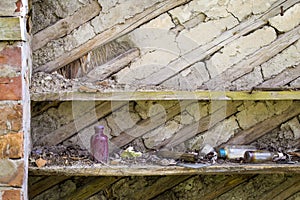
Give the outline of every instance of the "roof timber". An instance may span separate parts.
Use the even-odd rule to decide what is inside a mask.
[[[87,101],[94,101],[98,100],[103,101],[127,101],[150,100],[300,100],[300,91],[296,90],[284,90],[280,92],[281,88],[272,90],[270,87],[270,91],[260,91],[256,90],[252,91],[190,91],[162,91],[156,90],[150,91],[116,91],[94,92],[82,92],[74,91],[58,92],[36,93],[31,93],[31,101],[53,101],[57,100],[62,101],[74,100]]]
[[[191,0],[181,0],[175,1],[171,0],[167,0],[156,4],[146,9],[141,13],[136,14],[133,18],[128,19],[123,23],[115,25],[97,35],[93,38],[80,46],[73,49],[69,52],[64,53],[63,55],[35,69],[35,71],[39,71],[52,72],[64,66],[81,57],[87,53],[95,48],[115,39],[133,30],[148,21],[162,14],[169,10],[178,6],[186,3]]]
[[[227,164],[205,165],[206,164],[194,165],[199,168],[188,167],[174,166],[142,165],[134,165],[126,166],[128,165],[118,166],[104,166],[100,164],[96,164],[92,166],[74,166],[68,167],[64,166],[44,167],[43,168],[31,167],[29,169],[29,175],[52,175],[75,176],[147,176],[164,175],[162,176],[171,175],[185,175],[208,174],[248,174],[259,173],[263,174],[284,173],[300,173],[300,164]]]

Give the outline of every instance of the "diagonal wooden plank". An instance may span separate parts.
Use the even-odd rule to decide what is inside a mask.
[[[143,12],[137,14],[133,17],[125,20],[126,22],[115,25],[95,36],[95,37],[76,48],[73,49],[69,52],[64,53],[63,55],[35,69],[34,71],[39,71],[52,72],[64,66],[81,57],[93,49],[97,47],[115,39],[133,30],[148,21],[162,14],[171,9],[181,5],[187,3],[192,0],[176,0],[178,1],[171,0],[165,0],[145,9]]]
[[[238,175],[234,176],[229,176],[226,180],[219,183],[218,184],[213,186],[214,189],[211,191],[207,191],[209,192],[204,191],[204,193],[201,198],[203,200],[212,200],[225,193],[236,187],[241,184],[249,180],[254,177],[256,176],[254,175]]]
[[[266,200],[272,199],[275,200],[279,200],[286,199],[296,193],[300,191],[300,175],[296,175],[289,177],[287,180],[282,183],[281,183],[270,191],[266,193],[261,197],[259,197],[259,199]]]
[[[147,187],[143,188],[143,190],[139,191],[135,191],[135,192],[132,196],[133,198],[137,200],[142,199],[151,199],[174,187],[184,181],[192,177],[193,176],[187,176],[181,175],[183,176],[167,176],[159,178],[155,183]]]
[[[263,136],[264,135],[286,121],[300,114],[300,103],[298,100],[297,102],[293,102],[293,104],[286,110],[282,113],[273,117],[260,122],[253,126],[248,129],[244,130],[240,132],[235,136],[230,139],[227,143],[228,144],[248,144]]]
[[[169,148],[177,145],[193,137],[198,134],[207,130],[215,125],[219,122],[232,115],[237,112],[237,107],[242,103],[240,102],[233,102],[227,104],[216,111],[210,115],[206,116],[202,118],[197,122],[187,126],[178,131],[174,137],[172,139],[165,147]]]
[[[180,105],[176,104],[170,108],[166,110],[166,113],[162,112],[150,118],[144,119],[137,123],[137,125],[123,132],[118,136],[112,139],[111,142],[118,147],[121,147],[127,144],[132,141],[136,138],[141,136],[154,129],[158,127],[164,123],[180,113],[184,107],[185,107],[192,102],[183,101]]]
[[[71,177],[65,176],[49,176],[37,182],[32,185],[29,186],[29,198],[31,199],[45,191],[54,186],[70,178]]]
[[[291,45],[296,41],[300,39],[300,24],[299,26],[288,32],[280,36],[274,41],[270,44],[260,49],[252,55],[247,59],[242,61],[210,80],[203,84],[203,88],[208,88],[212,90],[223,89],[228,85],[235,80],[248,73],[252,72],[253,69],[267,61]]]
[[[53,25],[48,27],[34,35],[32,41],[32,47],[33,51],[34,51],[42,47],[52,40],[57,39],[64,36],[68,34],[73,30],[83,24],[99,14],[101,10],[100,6],[96,0],[92,0],[91,3],[83,7],[79,10],[73,14],[73,15],[60,20]]]
[[[268,80],[259,85],[260,86],[255,87],[255,89],[258,88],[258,89],[261,88],[280,87],[282,87],[287,84],[296,79],[300,76],[300,64],[294,67],[290,68],[289,68],[285,70],[279,74],[275,76],[275,77]]]
[[[198,47],[186,53],[172,61],[165,67],[159,71],[150,75],[146,78],[140,81],[144,84],[153,84],[160,85],[165,81],[179,73],[183,70],[188,68],[195,63],[200,61],[211,55],[225,46],[234,41],[240,37],[249,33],[267,24],[267,19],[280,13],[280,6],[284,6],[285,9],[297,3],[297,0],[289,1],[283,0],[275,3],[269,10],[262,14],[248,19],[247,21],[242,22],[238,25],[231,29],[223,33],[218,37],[212,41],[207,44]],[[136,83],[139,84],[138,80]]]
[[[64,199],[69,200],[87,199],[88,198],[102,190],[103,190],[120,179],[122,178],[120,177],[115,177],[109,176],[107,177],[96,177],[91,181],[87,183],[83,186],[82,187],[77,189],[76,191],[64,198]]]
[[[125,102],[118,101],[113,104],[110,102],[105,102],[101,104],[96,106],[94,111],[89,112],[80,117],[76,119],[72,122],[61,127],[50,133],[38,141],[39,145],[56,145],[62,142],[66,139],[72,136],[79,131],[88,126],[94,123],[99,119],[103,117],[126,104],[126,102]]]

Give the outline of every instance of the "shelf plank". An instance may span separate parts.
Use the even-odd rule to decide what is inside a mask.
[[[52,101],[57,100],[61,101],[78,100],[84,101],[83,100],[92,101],[96,100],[111,101],[115,101],[122,100],[120,101],[141,100],[289,100],[293,99],[296,100],[300,100],[300,91],[295,90],[283,91],[217,91],[166,91],[151,90],[147,91],[116,91],[94,92],[80,92],[76,91],[72,92],[67,91],[65,92],[31,93],[31,101]]]
[[[64,166],[55,166],[39,168],[35,167],[29,167],[29,175],[51,175],[74,176],[148,176],[181,175],[210,174],[250,174],[257,173],[261,174],[280,173],[300,173],[300,164],[228,164],[206,165],[198,166],[198,168],[189,167],[173,166],[144,165],[116,166],[104,166],[100,164],[96,164],[91,166],[72,166],[68,167]]]

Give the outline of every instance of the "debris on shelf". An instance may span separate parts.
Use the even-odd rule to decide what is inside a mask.
[[[116,153],[111,154],[109,163],[104,165],[112,166],[123,165],[142,165],[147,164],[154,165],[167,166],[176,165],[186,167],[198,168],[216,164],[231,163],[241,164],[246,163],[243,158],[233,159],[221,158],[216,151],[212,151],[204,155],[200,151],[178,152],[164,150],[153,152],[139,152],[132,149],[134,148],[128,148]],[[54,166],[90,166],[96,163],[92,158],[89,151],[87,149],[83,149],[78,145],[72,145],[68,146],[60,145],[55,146],[51,146],[35,147],[32,151],[29,161],[31,166],[35,167]],[[300,154],[299,149],[295,149],[286,152],[280,153],[280,159],[277,157],[273,159],[263,160],[261,163],[296,164],[300,162]],[[132,152],[135,155],[131,155]]]
[[[146,91],[169,90],[173,90],[174,88],[162,86],[150,85],[126,84],[117,84],[115,80],[111,79],[107,79],[100,81],[95,81],[91,82],[85,78],[67,79],[60,74],[56,72],[50,73],[41,72],[37,72],[33,74],[31,81],[32,80],[30,88],[30,93],[45,93],[50,92],[54,93],[59,92],[82,92],[87,93],[102,92],[106,92],[129,91]]]

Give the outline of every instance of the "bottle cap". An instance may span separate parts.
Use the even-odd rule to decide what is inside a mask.
[[[104,126],[102,125],[98,125],[94,126],[94,128],[96,132],[103,131],[104,130]]]
[[[227,154],[226,153],[225,149],[224,148],[220,148],[222,149],[219,149],[219,157],[225,158]]]

